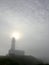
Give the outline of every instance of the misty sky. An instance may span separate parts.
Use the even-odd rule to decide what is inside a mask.
[[[7,54],[9,49],[10,49],[11,45],[11,43],[10,34],[15,31],[19,31],[22,32],[23,36],[23,38],[21,40],[17,41],[16,45],[16,49],[20,49],[25,50],[26,54],[29,54],[30,56],[30,54],[37,57],[43,57],[47,58],[48,57],[49,59],[49,0],[0,0],[0,55],[4,55]]]

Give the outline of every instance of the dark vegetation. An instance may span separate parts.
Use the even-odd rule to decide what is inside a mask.
[[[4,56],[0,57],[0,65],[48,65],[46,64],[45,64],[41,61],[40,61],[34,57],[30,56]]]

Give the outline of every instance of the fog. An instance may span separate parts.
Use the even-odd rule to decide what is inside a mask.
[[[0,55],[4,55],[8,53],[8,51],[11,47],[11,40],[10,36],[12,32],[17,31],[22,32],[23,36],[21,39],[22,40],[18,40],[15,46],[16,46],[16,49],[20,49],[25,51],[25,54],[31,55],[36,57],[49,60],[49,0],[0,0]]]

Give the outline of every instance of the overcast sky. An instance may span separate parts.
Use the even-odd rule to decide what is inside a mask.
[[[21,40],[17,41],[16,46],[16,50],[17,48],[20,49],[25,50],[26,54],[30,54],[37,57],[43,57],[47,58],[48,57],[49,59],[49,0],[0,0],[0,55],[4,55],[7,54],[9,49],[10,49],[11,45],[11,41],[10,36],[11,32],[17,31],[22,32],[23,36],[23,38]]]

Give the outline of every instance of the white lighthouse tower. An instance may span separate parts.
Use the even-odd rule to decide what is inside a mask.
[[[14,51],[15,51],[15,38],[12,38],[11,50]]]
[[[9,55],[14,55],[15,53],[15,42],[16,42],[14,37],[13,36],[11,43],[11,49],[9,51]]]

